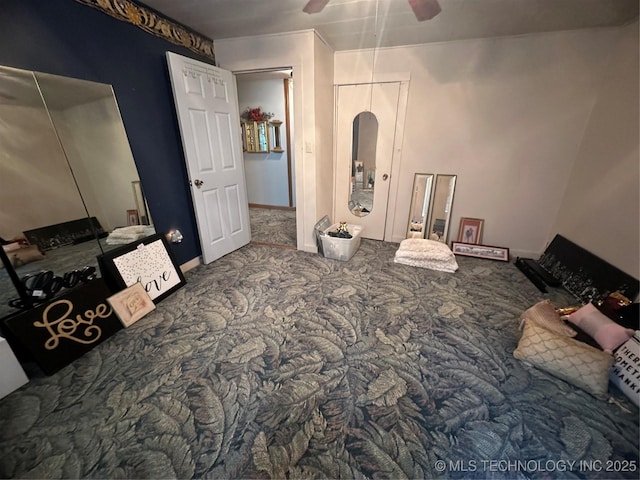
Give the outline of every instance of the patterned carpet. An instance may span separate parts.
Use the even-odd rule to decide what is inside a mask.
[[[611,473],[606,466],[638,465],[638,410],[617,393],[618,404],[600,401],[558,379],[523,364],[511,356],[519,337],[517,315],[544,297],[513,265],[461,256],[456,274],[441,273],[392,263],[397,245],[366,240],[349,263],[291,250],[250,245],[188,273],[186,286],[159,304],[158,309],[51,377],[33,379],[28,385],[0,401],[0,478],[526,478],[637,478],[637,472]]]
[[[296,219],[296,214],[295,210],[287,210],[252,207],[249,210],[250,215],[251,237],[251,241],[255,243],[286,246],[295,248],[297,244]]]

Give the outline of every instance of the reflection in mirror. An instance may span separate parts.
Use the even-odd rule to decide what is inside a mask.
[[[372,211],[374,191],[378,129],[378,122],[376,116],[370,112],[360,112],[353,121],[352,140],[352,148],[351,179],[349,209],[355,216],[366,216]]]
[[[447,243],[450,223],[450,219],[456,181],[457,175],[441,175],[439,173],[436,177],[429,223],[428,236],[429,239]]]
[[[408,228],[407,234],[407,238],[424,238],[428,219],[428,214],[431,198],[431,193],[434,174],[422,174],[416,173],[414,178]]]
[[[0,168],[0,201],[3,207],[0,213],[0,236],[9,265],[21,280],[28,275],[48,271],[60,277],[69,272],[97,266],[96,256],[108,249],[155,232],[152,226],[136,225],[128,226],[131,217],[150,222],[148,211],[141,211],[140,202],[146,207],[128,141],[111,86],[98,83],[4,67],[0,67],[0,143],[3,147]],[[19,297],[7,269],[0,267],[0,318],[19,311],[8,302]],[[137,215],[129,216],[127,211],[135,211]]]

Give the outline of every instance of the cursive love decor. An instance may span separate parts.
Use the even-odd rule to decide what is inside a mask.
[[[185,278],[173,256],[166,238],[160,234],[155,234],[140,240],[136,241],[119,248],[109,251],[98,257],[98,263],[103,277],[114,294],[115,293],[140,282],[155,304],[186,284]]]
[[[122,328],[121,322],[107,302],[110,291],[102,279],[94,279],[85,284],[80,285],[48,302],[6,320],[6,325],[16,341],[29,352],[42,371],[47,375],[51,375],[92,349]]]

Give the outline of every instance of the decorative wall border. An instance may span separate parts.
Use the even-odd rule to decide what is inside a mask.
[[[147,32],[163,38],[173,43],[187,48],[210,59],[215,63],[215,58],[213,41],[193,31],[189,31],[186,27],[164,17],[145,7],[139,5],[130,0],[75,0],[80,3],[97,9],[121,21],[130,23]]]

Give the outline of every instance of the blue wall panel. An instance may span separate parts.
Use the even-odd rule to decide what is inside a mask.
[[[169,51],[209,63],[213,62],[187,49],[145,32],[134,25],[117,20],[100,11],[71,0],[2,0],[0,8],[0,64],[13,67],[44,72],[110,84],[113,86],[134,157],[157,231],[163,234],[174,228],[180,228],[185,238],[183,243],[172,246],[179,264],[201,255],[188,180],[165,54]]]

